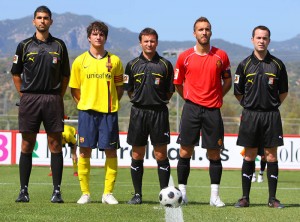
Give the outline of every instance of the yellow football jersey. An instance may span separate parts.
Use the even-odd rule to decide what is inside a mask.
[[[108,52],[106,54],[103,58],[97,59],[92,56],[88,50],[82,54],[78,56],[75,60],[72,65],[71,75],[69,83],[69,87],[72,88],[80,89],[80,100],[77,106],[78,110],[93,110],[98,112],[107,113],[114,112],[118,111],[119,107],[119,102],[116,89],[116,86],[123,86],[123,75],[124,71],[122,63],[118,56],[115,55]]]

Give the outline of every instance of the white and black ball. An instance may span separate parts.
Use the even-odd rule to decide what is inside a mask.
[[[162,189],[159,194],[159,200],[160,204],[166,207],[171,207],[175,208],[180,206],[182,202],[182,195],[180,190],[176,187],[172,186],[168,186],[168,187]]]

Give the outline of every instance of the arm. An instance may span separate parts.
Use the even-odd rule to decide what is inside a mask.
[[[169,93],[171,92],[167,93],[167,99],[170,100],[173,94],[174,93]]]
[[[61,95],[63,98],[64,96],[69,82],[69,77],[64,76],[62,80]]]
[[[236,99],[240,102],[243,96],[244,95],[235,95]]]
[[[240,103],[244,95],[244,86],[245,88],[244,77],[243,72],[244,68],[242,66],[243,63],[242,62],[238,65],[234,79],[234,94],[236,98]]]
[[[175,87],[178,94],[184,99],[183,94],[183,85],[179,85],[175,84]]]
[[[20,93],[22,83],[22,79],[20,74],[12,74],[13,76],[13,80],[15,87],[18,92],[21,97],[22,95],[21,91]]]
[[[225,78],[227,79],[223,79],[222,91],[223,97],[224,97],[231,88],[232,84],[232,78]]]
[[[72,146],[70,146],[71,150],[72,158],[73,162],[77,163],[78,158],[77,155],[77,145],[76,144],[72,144]]]
[[[123,86],[116,86],[117,94],[119,102],[120,101],[122,97],[123,96],[124,90]]]
[[[284,93],[283,93],[279,95],[280,102],[283,103],[283,102],[287,96],[288,94],[288,92]]]
[[[77,105],[79,103],[80,99],[80,89],[72,88],[71,89],[71,93],[73,98]]]
[[[133,92],[127,91],[128,96],[131,100],[132,94]]]

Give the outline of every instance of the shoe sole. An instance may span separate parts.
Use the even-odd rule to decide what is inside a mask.
[[[78,202],[77,200],[77,204],[86,204],[90,203],[90,201],[84,202]]]
[[[268,202],[268,206],[269,208],[282,209],[284,208],[284,205],[283,205],[276,207],[269,203]]]
[[[219,208],[227,206],[225,204],[221,205],[217,205],[213,203],[210,203],[210,206],[213,206]]]
[[[27,203],[31,200],[30,199],[27,195],[27,198],[23,197],[22,199],[20,198],[19,200],[19,198],[14,201],[17,202]]]
[[[103,199],[102,198],[102,203],[105,204],[114,205],[118,204],[118,202],[110,203],[106,201]]]
[[[140,203],[134,202],[134,203],[129,201],[128,203],[127,201],[127,204],[136,205],[142,204],[142,202],[138,202]]]
[[[29,203],[29,200],[27,201],[28,200],[24,201],[23,200],[17,201],[17,200],[14,202],[21,203]]]
[[[51,203],[64,203],[64,201],[51,201]]]
[[[235,208],[243,208],[248,207],[250,206],[235,206]]]

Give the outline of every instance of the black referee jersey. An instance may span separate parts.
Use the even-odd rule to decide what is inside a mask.
[[[23,79],[21,89],[20,91],[23,93],[42,93],[57,94],[61,93],[61,83],[63,76],[70,77],[70,69],[69,60],[68,56],[67,49],[63,41],[54,37],[50,33],[48,38],[45,42],[38,40],[34,33],[33,37],[26,39],[19,43],[16,52],[11,70],[11,74],[19,74],[23,73]]]
[[[141,52],[140,56],[130,61],[127,65],[125,71],[125,75],[124,88],[126,91],[133,92],[131,99],[131,102],[136,105],[144,106],[155,105],[164,105],[168,103],[167,93],[173,93],[175,89],[173,84],[174,72],[172,64],[167,60],[156,53],[152,60],[150,61],[145,58]]]
[[[234,95],[243,95],[241,102],[241,104],[244,108],[252,110],[261,111],[275,110],[279,107],[281,103],[279,97],[280,94],[288,92],[288,79],[286,70],[285,66],[282,61],[277,58],[273,56],[268,52],[264,60],[257,59],[254,53],[245,59],[239,64],[235,74],[234,87]]]

